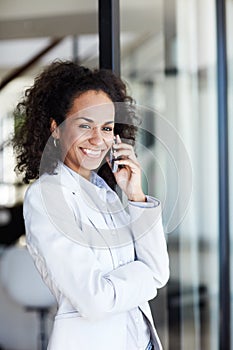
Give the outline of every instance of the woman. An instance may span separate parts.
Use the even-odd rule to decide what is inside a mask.
[[[16,131],[14,139],[14,146],[17,153],[17,170],[24,173],[24,182],[36,179],[27,191],[24,203],[24,215],[28,248],[42,277],[58,301],[58,309],[49,343],[48,349],[53,350],[99,349],[106,350],[162,349],[161,345],[154,326],[148,302],[156,296],[157,290],[165,285],[169,275],[168,258],[161,217],[161,205],[159,201],[144,194],[141,185],[141,170],[133,149],[136,128],[133,124],[134,116],[131,98],[126,95],[126,88],[123,82],[110,71],[100,70],[92,71],[71,62],[54,62],[35,81],[34,85],[26,91],[25,98],[18,106],[16,112]],[[117,184],[127,198],[127,208],[124,208],[114,189]],[[96,168],[101,176],[97,175]]]

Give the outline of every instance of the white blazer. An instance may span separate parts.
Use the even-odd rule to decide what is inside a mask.
[[[124,209],[118,197],[112,191],[113,201],[107,205],[100,188],[78,175],[74,178],[64,165],[60,163],[55,175],[44,174],[27,189],[24,204],[24,215],[28,248],[43,279],[58,301],[58,309],[49,343],[48,350],[135,350],[127,348],[127,312],[135,307],[139,307],[148,321],[153,344],[156,350],[163,349],[160,342],[155,329],[148,301],[155,297],[158,289],[165,285],[169,277],[169,264],[166,244],[162,224],[160,203],[157,207],[146,208],[140,207],[131,202],[128,203],[128,208]],[[113,213],[109,216],[115,220],[115,229],[109,229],[108,225],[103,218],[103,209]]]

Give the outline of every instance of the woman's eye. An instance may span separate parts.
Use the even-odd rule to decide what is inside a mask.
[[[103,130],[109,132],[110,132],[114,129],[111,127],[103,127]]]
[[[90,126],[86,124],[82,124],[78,126],[81,128],[88,129],[90,129]]]

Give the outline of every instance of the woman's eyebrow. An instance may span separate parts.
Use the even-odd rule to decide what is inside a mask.
[[[77,120],[82,119],[90,123],[94,123],[94,120],[84,117],[78,117],[74,119]],[[103,124],[105,125],[109,124],[113,124],[114,122],[114,120],[109,120],[111,121],[107,121]]]
[[[76,117],[75,120],[83,119],[84,120],[88,122],[93,123],[94,121],[88,118],[84,117]]]
[[[114,124],[114,121],[108,121],[103,124],[105,125],[110,124]]]

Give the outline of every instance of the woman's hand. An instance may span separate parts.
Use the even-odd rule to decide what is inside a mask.
[[[142,190],[141,181],[141,168],[139,163],[135,155],[133,147],[130,145],[122,142],[118,134],[117,137],[117,143],[113,145],[114,154],[114,158],[120,157],[120,160],[115,160],[114,162],[119,165],[123,165],[125,167],[118,167],[118,170],[114,174],[117,183],[122,190],[127,196],[129,200],[133,201],[142,202],[146,202],[146,197]]]

